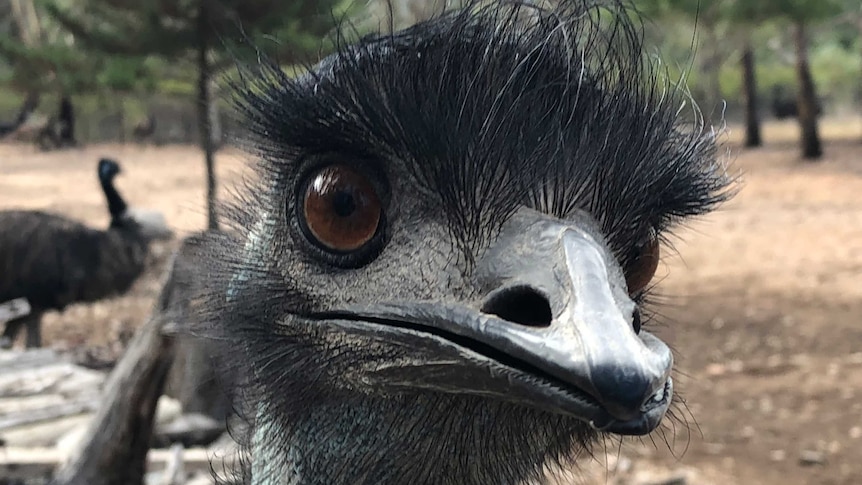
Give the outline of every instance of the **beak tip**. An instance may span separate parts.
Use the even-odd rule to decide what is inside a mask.
[[[591,379],[598,400],[607,411],[617,419],[625,421],[636,419],[643,414],[645,409],[655,408],[655,403],[663,402],[669,383],[669,374],[670,366],[649,365],[653,359],[641,361],[635,361],[624,364],[618,363],[612,366],[605,366],[592,372]]]

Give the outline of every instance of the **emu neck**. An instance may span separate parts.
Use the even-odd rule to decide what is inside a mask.
[[[577,431],[562,419],[499,403],[493,403],[471,398],[455,398],[428,395],[388,399],[343,400],[326,403],[306,404],[301,411],[285,416],[276,411],[259,408],[251,452],[253,485],[350,485],[366,484],[385,485],[408,484],[451,485],[519,484],[532,477],[538,477],[548,459],[566,454],[571,450]]]
[[[114,186],[112,178],[101,178],[100,182],[108,204],[109,212],[113,221],[121,217],[127,209],[127,205]]]

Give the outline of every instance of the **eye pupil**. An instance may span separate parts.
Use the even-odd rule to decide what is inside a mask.
[[[352,194],[345,191],[340,191],[333,195],[332,206],[335,213],[341,218],[348,217],[355,212],[357,205],[355,200]]]

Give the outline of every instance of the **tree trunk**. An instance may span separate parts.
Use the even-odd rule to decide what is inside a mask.
[[[745,147],[760,147],[762,143],[758,113],[757,104],[757,88],[755,74],[755,66],[753,49],[750,38],[746,40],[741,61],[743,78],[743,93],[745,108],[745,119],[746,123],[745,142]]]
[[[198,16],[198,50],[197,54],[198,72],[198,117],[200,141],[205,157],[207,184],[206,200],[209,230],[217,230],[219,225],[216,207],[216,178],[215,173],[214,146],[212,134],[211,110],[212,97],[210,80],[212,75],[212,70],[208,56],[209,46],[209,32],[210,28],[206,1],[201,1]]]
[[[215,80],[211,78],[210,83],[210,95],[211,99],[208,112],[208,121],[210,125],[210,136],[212,143],[213,151],[216,152],[220,149],[223,137],[220,112],[217,100],[218,98],[218,92]]]
[[[61,98],[58,115],[59,131],[59,141],[62,146],[75,146],[77,142],[74,137],[75,119],[74,111],[70,96],[64,93]]]
[[[703,57],[701,68],[703,79],[702,83],[704,99],[702,101],[702,108],[705,120],[708,125],[720,120],[723,115],[723,105],[720,86],[721,54],[720,56],[719,49],[722,43],[718,38],[718,33],[714,24],[705,19],[703,27],[708,46]]]
[[[20,39],[25,46],[31,47],[39,44],[41,39],[41,26],[32,0],[12,0],[11,5],[12,13],[18,29]]]
[[[801,133],[801,149],[803,158],[812,160],[820,158],[822,154],[822,149],[817,126],[817,109],[815,89],[809,66],[807,50],[807,38],[804,21],[798,21],[795,26],[794,35],[797,57],[796,62],[798,87],[797,98],[797,110]]]
[[[125,121],[125,107],[121,97],[118,96],[117,98],[119,102],[117,109],[117,117],[118,123],[117,130],[118,138],[120,143],[125,144],[126,142]]]
[[[228,381],[217,373],[218,369],[213,361],[214,345],[204,337],[180,334],[175,337],[176,356],[166,384],[165,394],[179,400],[183,413],[196,413],[205,415],[223,423],[227,419],[231,409],[225,385]],[[180,326],[190,326],[189,321],[179,322]]]
[[[861,40],[862,38],[862,4],[860,4],[857,23],[858,27],[858,35]],[[859,81],[858,90],[859,102],[862,103],[862,76],[860,76]],[[858,44],[860,45],[859,50],[860,58],[862,58],[862,41]],[[862,136],[860,136],[860,142],[862,142]],[[862,66],[862,62],[860,62],[860,66]],[[862,59],[859,60],[862,61]]]
[[[214,343],[207,338],[198,335],[204,323],[199,320],[202,311],[199,307],[201,300],[200,296],[207,291],[200,283],[208,279],[201,276],[207,272],[206,262],[201,256],[201,249],[208,238],[219,237],[216,233],[202,233],[187,237],[181,244],[174,262],[173,277],[174,284],[170,292],[165,294],[166,319],[170,334],[175,337],[176,357],[168,378],[165,393],[180,400],[184,413],[198,413],[207,415],[218,421],[224,421],[231,410],[227,392],[232,384],[217,368],[214,361]]]

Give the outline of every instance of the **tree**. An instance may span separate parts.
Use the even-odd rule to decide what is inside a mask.
[[[794,45],[796,54],[797,100],[797,111],[801,135],[800,139],[802,158],[812,160],[822,157],[822,147],[817,124],[817,97],[809,63],[808,48],[809,41],[808,34],[809,25],[821,21],[842,11],[842,0],[820,0],[815,2],[804,0],[764,0],[761,4],[773,17],[787,21],[791,24]]]
[[[740,38],[742,39],[740,65],[742,76],[742,94],[745,117],[745,133],[744,146],[749,148],[761,146],[762,142],[758,109],[758,94],[756,76],[755,50],[752,38],[754,27],[768,17],[768,13],[763,8],[763,3],[742,0],[735,0],[724,3],[723,18],[737,29],[741,30]]]
[[[702,95],[701,102],[704,106],[707,118],[718,108],[722,99],[719,76],[722,66],[733,47],[738,47],[741,52],[740,65],[743,81],[741,85],[745,117],[745,147],[761,146],[760,127],[754,51],[752,42],[753,26],[767,17],[760,3],[747,0],[727,0],[720,2],[705,2],[701,0],[645,0],[637,4],[649,14],[659,16],[665,19],[680,18],[693,24],[700,37],[700,48],[706,50],[701,56],[699,72],[703,76],[700,83]],[[734,46],[732,39],[740,39],[740,43]],[[719,39],[731,39],[728,43]]]
[[[207,208],[209,229],[218,229],[216,206],[216,183],[214,162],[215,142],[212,132],[215,123],[213,104],[212,79],[220,67],[225,65],[227,47],[222,40],[224,35],[231,36],[241,28],[244,34],[264,51],[284,63],[292,64],[302,61],[320,48],[320,39],[334,28],[337,17],[345,13],[345,0],[293,0],[286,2],[274,0],[161,0],[136,2],[125,0],[84,0],[64,7],[55,0],[44,0],[46,7],[53,17],[88,48],[109,55],[160,56],[173,61],[193,61],[197,71],[197,105],[201,146],[205,156],[207,179]],[[263,42],[264,35],[278,38],[279,42]]]
[[[756,73],[755,67],[754,50],[750,38],[749,36],[745,42],[741,58],[741,66],[743,81],[742,85],[743,89],[743,97],[745,108],[745,135],[744,146],[749,148],[761,146],[762,142],[758,111]]]
[[[855,18],[857,33],[857,41],[860,58],[860,67],[862,67],[862,3],[856,2],[856,5],[853,4],[854,0],[847,0],[847,5],[848,9]],[[862,75],[860,75],[858,85],[858,99],[862,101]],[[860,141],[862,141],[861,137]]]
[[[59,64],[70,64],[80,60],[71,56],[56,56],[56,49],[45,49],[44,45],[57,40],[43,28],[43,22],[32,0],[9,0],[9,14],[13,20],[11,28],[6,29],[0,37],[0,56],[16,66],[12,83],[24,87],[31,110],[35,110],[42,91],[52,84],[56,84]],[[57,139],[50,130],[50,122],[44,131],[55,144],[65,141],[73,145],[74,119],[71,102],[64,89],[61,98],[61,111],[65,140]]]
[[[727,57],[723,33],[729,28],[723,14],[725,2],[694,0],[639,0],[636,4],[638,9],[651,18],[661,19],[665,21],[681,20],[692,25],[700,41],[696,59],[699,64],[700,81],[696,87],[695,96],[704,112],[704,116],[707,120],[714,121],[714,117],[721,113],[722,99],[719,76],[721,68]]]
[[[795,20],[793,35],[797,54],[796,63],[797,80],[798,84],[797,93],[797,108],[801,134],[801,147],[803,159],[816,159],[822,157],[822,148],[817,125],[817,101],[815,88],[811,73],[808,56],[808,40],[805,20]]]
[[[0,31],[0,60],[13,67],[10,86],[26,93],[28,99],[38,100],[45,91],[55,91],[59,98],[59,108],[44,129],[39,139],[54,147],[75,145],[75,118],[72,97],[78,94],[148,90],[154,88],[154,76],[146,59],[139,57],[117,57],[82,51],[76,43],[73,35],[67,32],[46,12],[42,3],[36,3],[32,0],[13,0],[8,4],[9,16],[14,20]]]

